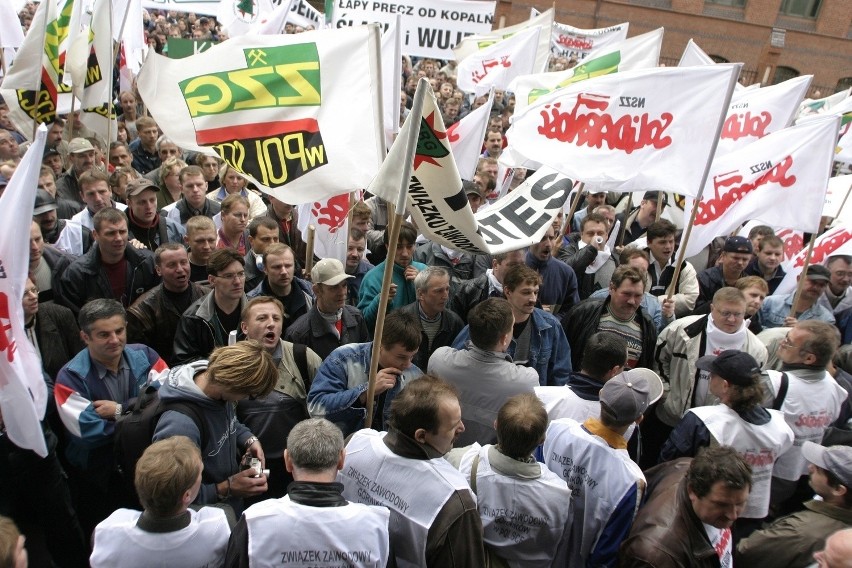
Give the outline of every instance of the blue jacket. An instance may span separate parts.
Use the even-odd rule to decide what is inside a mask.
[[[93,400],[114,400],[104,382],[100,379],[87,349],[83,349],[60,370],[57,376],[54,391],[58,412],[69,433],[66,455],[71,463],[82,470],[92,467],[112,467],[111,445],[115,421],[101,418],[94,409]],[[134,402],[140,391],[148,384],[150,371],[158,372],[167,369],[167,365],[152,348],[140,344],[128,344],[122,355],[130,370],[130,389],[116,401],[126,408]],[[90,452],[105,447],[105,451],[99,451],[97,458],[90,463]],[[75,435],[78,430],[81,436]]]
[[[536,307],[531,315],[533,328],[531,334],[529,360],[526,365],[536,370],[539,376],[539,381],[542,386],[560,386],[566,384],[572,370],[571,355],[571,350],[561,325],[555,316]],[[469,325],[463,328],[451,346],[456,349],[466,349],[469,338]],[[508,355],[514,358],[516,343],[514,338],[507,351]]]
[[[564,262],[551,257],[544,261],[540,261],[528,252],[525,261],[526,265],[539,273],[542,280],[539,288],[538,301],[540,305],[554,306],[553,313],[560,321],[571,307],[580,302],[577,276],[573,269]]]
[[[362,313],[371,334],[375,329],[382,282],[386,261],[380,263],[372,269],[364,276],[360,286],[358,308]],[[388,307],[388,312],[414,302],[417,298],[413,282],[407,281],[404,276],[405,269],[394,263],[391,282],[397,285],[397,292]],[[426,265],[412,260],[411,264],[419,271],[425,270]]]
[[[311,416],[325,418],[337,425],[343,432],[347,436],[364,427],[366,408],[359,405],[358,399],[361,394],[367,391],[370,361],[372,354],[373,342],[344,345],[336,349],[324,360],[312,382],[307,398],[309,412]],[[386,426],[390,415],[390,406],[395,396],[407,383],[420,377],[423,373],[417,366],[411,365],[403,374],[393,388],[384,393],[384,403],[382,409],[382,424]],[[373,428],[376,429],[375,416],[378,407],[377,403],[374,407]]]

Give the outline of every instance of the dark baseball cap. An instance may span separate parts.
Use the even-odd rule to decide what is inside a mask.
[[[723,351],[717,355],[707,355],[700,358],[696,361],[696,367],[701,370],[707,371],[717,375],[730,383],[740,386],[753,386],[757,381],[757,377],[761,371],[759,364],[749,353],[733,349]]]
[[[751,254],[753,253],[753,249],[751,241],[748,238],[740,236],[734,236],[726,239],[723,249],[723,252]]]
[[[38,188],[36,194],[33,216],[39,215],[56,209],[58,208],[56,200],[49,192],[42,188]]]
[[[661,194],[663,198],[663,204],[666,205],[668,200],[666,192],[654,191],[646,191],[643,197],[643,201],[644,200],[657,202]]]
[[[806,277],[810,280],[816,280],[829,282],[831,274],[829,269],[824,266],[820,265],[810,264],[806,272]]]
[[[160,189],[155,183],[148,179],[143,177],[139,177],[128,182],[126,190],[126,195],[129,197],[133,197],[141,193],[146,190],[150,190],[158,193]]]

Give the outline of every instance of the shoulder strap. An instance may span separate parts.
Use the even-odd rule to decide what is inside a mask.
[[[165,244],[169,242],[167,230],[167,224],[166,217],[159,215],[158,229],[160,240],[159,246]]]
[[[310,385],[312,378],[308,370],[307,353],[307,348],[304,344],[294,343],[293,348],[294,359],[298,370],[305,385],[306,391],[310,389]]]
[[[781,380],[778,393],[777,393],[772,409],[781,411],[780,410],[783,405],[788,390],[789,384],[789,380],[788,376],[786,372],[782,372],[781,376]]]
[[[470,483],[471,489],[475,496],[477,493],[477,481],[476,483],[478,465],[480,460],[480,455],[478,451],[473,460],[471,468],[470,479]]]
[[[172,402],[161,402],[158,411],[158,419],[165,411],[175,411],[183,414],[192,419],[199,431],[200,435],[200,440],[201,450],[205,446],[209,436],[207,431],[206,422],[201,415],[197,406],[191,402],[183,401],[176,401]]]

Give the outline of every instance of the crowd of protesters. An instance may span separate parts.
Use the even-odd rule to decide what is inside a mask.
[[[783,280],[785,243],[767,226],[751,227],[746,236],[720,236],[698,256],[676,263],[681,231],[670,219],[671,195],[648,188],[635,205],[625,195],[588,190],[571,218],[559,214],[538,244],[497,255],[464,253],[430,241],[411,222],[403,222],[393,249],[386,206],[368,195],[352,207],[345,260],[308,258],[295,207],[262,192],[216,157],[186,151],[164,134],[135,91],[115,92],[117,139],[106,140],[69,115],[50,125],[31,224],[28,278],[23,300],[26,334],[39,356],[52,401],[42,425],[49,452],[45,459],[0,437],[0,566],[52,566],[470,566],[777,567],[852,566],[852,256],[833,256],[801,273],[801,293],[772,294]],[[429,78],[447,127],[488,101],[457,89],[454,63],[404,57],[399,118],[406,119],[419,77]],[[497,163],[515,105],[512,93],[496,91],[476,175],[462,184],[472,210],[491,205],[501,190]],[[150,48],[167,55],[169,37],[223,42],[228,38],[214,18],[176,12],[145,11],[144,26]],[[0,192],[8,185],[27,145],[0,104]],[[144,400],[158,409],[139,455],[126,459],[128,425],[143,407]],[[383,335],[374,338],[385,264],[393,264]],[[368,385],[373,354],[379,359],[372,401]],[[554,57],[550,70],[570,68],[576,61]],[[512,171],[509,191],[522,182],[527,171]],[[29,3],[20,16],[26,30],[35,10]],[[287,34],[307,31],[288,24]]]

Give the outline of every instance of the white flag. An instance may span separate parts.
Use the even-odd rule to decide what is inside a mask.
[[[298,208],[298,227],[306,243],[308,239],[308,229],[311,224],[315,227],[314,249],[313,254],[320,258],[336,258],[345,264],[348,245],[348,235],[349,231],[348,216],[350,201],[350,193],[334,196],[323,201],[301,204]]]
[[[85,39],[83,57],[77,58],[70,66],[74,87],[74,93],[80,99],[81,120],[84,125],[108,140],[111,132],[110,125],[116,119],[112,102],[112,79],[113,45],[111,27],[111,0],[95,0],[91,25],[78,38],[77,43]]]
[[[515,116],[506,135],[509,143],[499,159],[511,167],[533,167],[538,164],[547,165],[567,175],[607,190],[644,191],[649,187],[685,195],[696,195],[727,107],[740,64],[725,64],[704,67],[634,70],[589,79],[563,88],[539,99]]]
[[[483,140],[489,123],[490,113],[493,103],[493,90],[487,102],[471,112],[447,129],[448,138],[457,167],[462,179],[472,180],[475,173],[482,150]]]
[[[0,48],[12,48],[16,49],[21,47],[24,37],[18,14],[13,5],[7,2],[0,2]]]
[[[489,34],[477,34],[466,37],[452,48],[456,59],[459,64],[466,58],[491,45],[533,27],[540,26],[540,31],[536,51],[536,57],[534,67],[534,72],[545,72],[550,55],[551,31],[554,21],[554,11],[552,7],[539,15],[518,24],[494,30]]]
[[[772,86],[749,90],[745,89],[734,94],[724,123],[716,153],[717,157],[739,149],[768,134],[785,128],[792,123],[800,103],[811,83],[813,75],[803,75]]]
[[[459,89],[466,92],[473,92],[478,97],[487,92],[492,87],[503,90],[507,88],[513,78],[532,73],[534,69],[537,42],[541,27],[533,27],[483,49],[466,58],[457,65],[457,81]]]
[[[847,100],[852,92],[852,88],[848,88],[826,97],[818,99],[805,99],[800,105],[798,117],[808,116],[814,114],[821,114],[831,110],[834,107]]]
[[[827,192],[825,197],[822,215],[831,218],[837,218],[842,216],[841,205],[843,205],[843,210],[847,211],[852,210],[852,200],[846,199],[847,194],[852,188],[852,174],[836,176],[829,179]],[[846,203],[843,203],[845,199]]]
[[[650,32],[636,36],[622,42],[611,49],[589,57],[573,68],[563,71],[525,75],[514,80],[508,90],[516,94],[515,114],[525,108],[537,99],[551,92],[575,83],[594,77],[629,70],[656,67],[658,64],[664,29],[659,28]]]
[[[255,26],[255,33],[262,35],[273,35],[282,34],[293,0],[285,0],[279,5],[274,7],[271,13],[263,14]]]
[[[835,158],[836,160],[848,163],[852,163],[852,104],[848,110],[842,114],[841,125]]]
[[[344,29],[315,31],[294,35],[236,37],[192,57],[174,60],[150,53],[138,79],[138,88],[158,124],[173,141],[185,150],[217,155],[266,192],[289,204],[310,202],[364,188],[375,175],[381,162],[382,122],[378,99],[378,26],[372,25]]]
[[[591,29],[583,29],[555,22],[553,26],[551,47],[553,55],[567,57],[574,57],[581,60],[609,52],[617,48],[618,44],[626,40],[629,27],[627,22],[605,28]]]
[[[703,193],[685,255],[689,257],[697,254],[717,236],[730,233],[746,220],[754,219],[778,226],[809,232],[818,231],[832,160],[833,146],[839,121],[838,117],[826,117],[770,134],[733,153],[714,159]],[[692,210],[691,200],[687,200],[685,210]]]
[[[313,7],[307,0],[295,0],[291,5],[290,11],[285,22],[299,26],[305,29],[309,29],[312,27],[315,29],[321,29],[325,27],[325,15],[321,12]]]
[[[822,264],[831,256],[845,255],[852,256],[852,227],[843,225],[830,229],[816,239],[810,260],[810,264]],[[772,295],[782,295],[791,293],[796,289],[797,281],[803,267],[807,249],[803,249],[790,260],[782,265],[786,273],[785,277]]]
[[[141,0],[113,0],[112,8],[113,24],[112,28],[115,42],[122,42],[126,67],[131,75],[135,77],[141,68],[142,62],[148,47],[144,37],[144,26],[142,18],[142,9]]]
[[[270,0],[255,0],[248,2],[241,0],[220,0],[216,18],[231,38],[249,34],[258,34],[264,22],[275,18],[275,12],[282,7]],[[275,33],[280,33],[283,26],[283,21],[281,27]],[[289,5],[284,5],[285,10],[289,10]]]
[[[393,137],[399,130],[399,123],[401,111],[400,100],[402,87],[401,82],[402,69],[401,60],[401,51],[400,16],[398,15],[394,24],[389,24],[386,30],[382,33],[381,48],[382,100],[382,106],[384,130],[388,147],[393,142]]]
[[[23,298],[29,265],[29,237],[33,208],[47,129],[42,126],[0,198],[0,224],[3,228],[4,237],[0,241],[0,410],[5,427],[11,441],[21,448],[30,449],[45,458],[47,450],[40,422],[46,410],[47,391],[39,358],[27,337],[24,327]]]
[[[716,62],[708,55],[695,43],[693,39],[690,39],[679,62],[678,67],[686,67],[706,65],[714,65]]]
[[[66,35],[60,39],[59,46],[59,53],[65,53],[64,61],[65,65],[62,80],[65,85],[70,86],[72,83],[71,65],[75,56],[71,53],[71,48],[77,41],[81,41],[85,42],[87,40],[78,40],[79,37],[85,35],[84,27],[87,27],[89,16],[83,12],[83,0],[58,0],[59,11],[62,17],[67,19]]]

